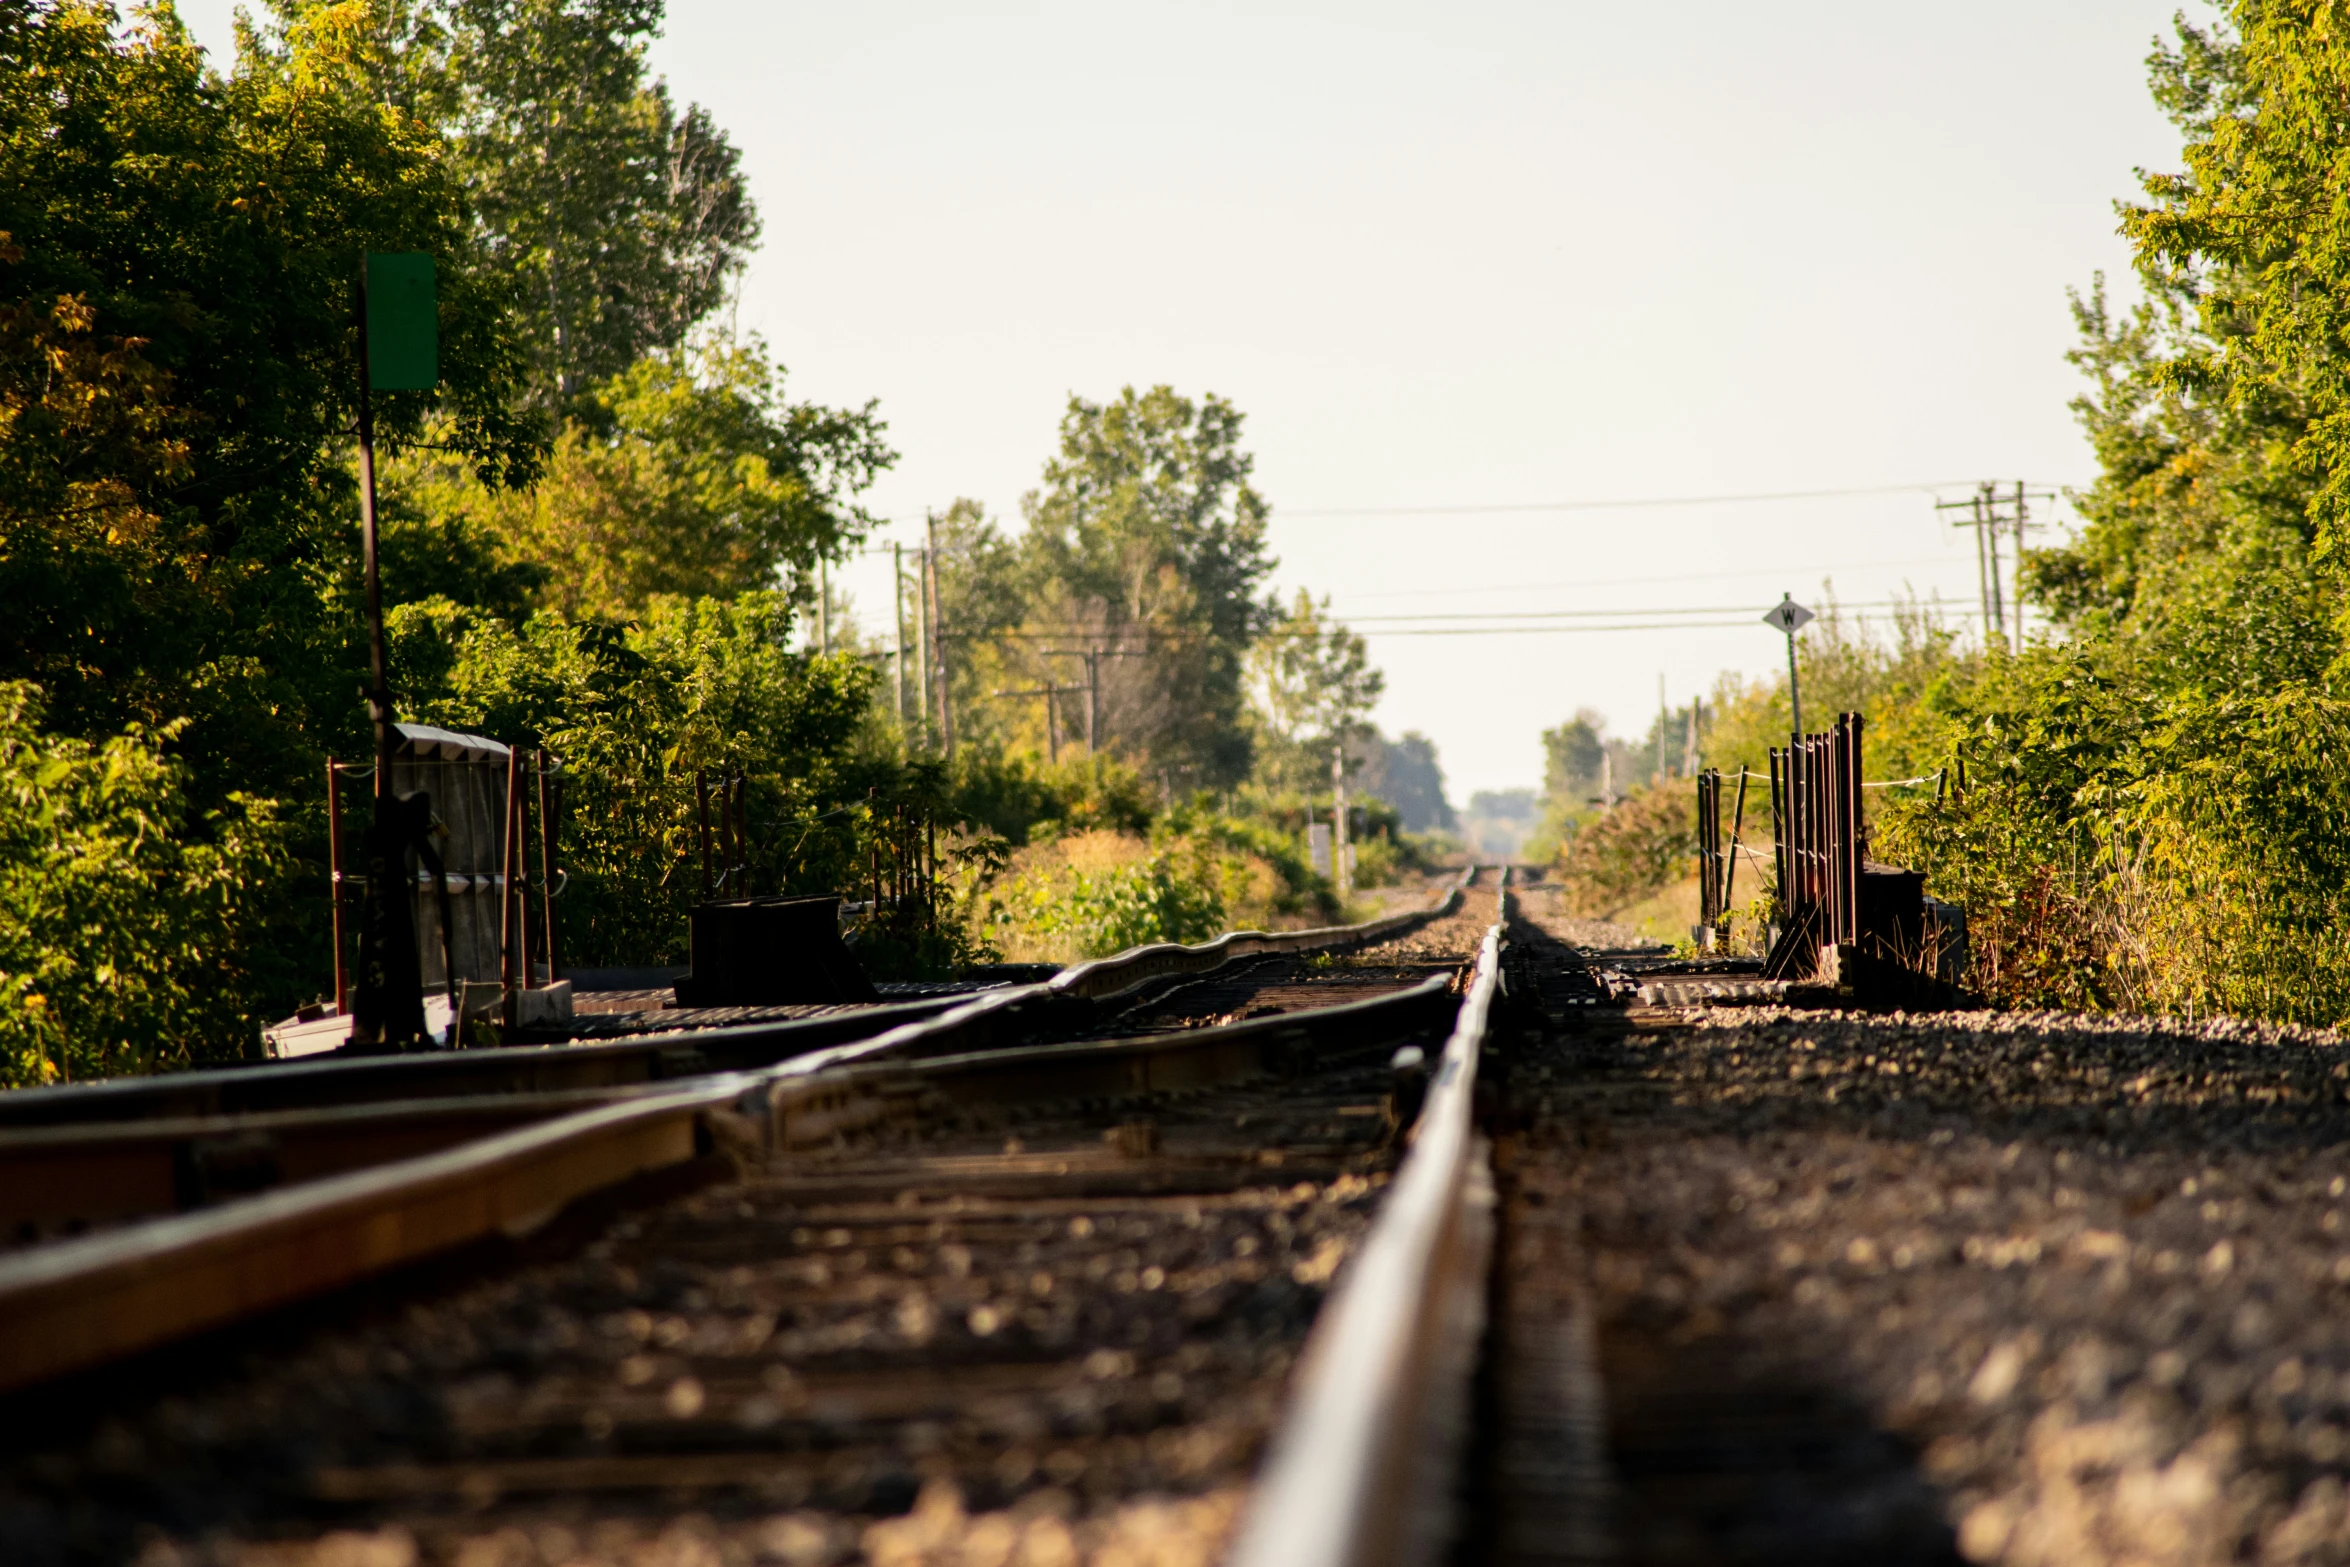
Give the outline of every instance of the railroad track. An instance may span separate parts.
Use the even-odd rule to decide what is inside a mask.
[[[1486,884],[1416,932],[1344,959],[1268,953],[1192,969],[1091,1016],[1086,1038],[1037,1042],[1038,1001],[984,996],[865,1041],[682,1083],[343,1180],[410,1183],[395,1231],[429,1232],[436,1203],[473,1214],[412,1262],[183,1341],[19,1390],[0,1467],[0,1559],[201,1564],[1175,1562],[1311,1567],[1383,1563],[2294,1562],[2350,1557],[2350,1069],[2336,1035],[2121,1019],[1865,1013],[1751,1004],[1735,969],[1604,947],[1608,933]],[[592,1124],[660,1148],[581,1202],[526,1169]],[[122,1232],[303,1209],[337,1235],[330,1179]],[[58,1343],[109,1319],[93,1299],[0,1343]],[[315,1234],[259,1271],[319,1256]],[[1396,1073],[1398,1046],[1420,1049],[1428,1073]]]
[[[558,1113],[416,1156],[24,1249],[0,1262],[0,1380],[20,1384],[18,1433],[69,1410],[75,1438],[20,1447],[0,1488],[0,1554],[10,1559],[109,1559],[169,1549],[181,1560],[447,1560],[626,1559],[676,1527],[682,1498],[716,1559],[833,1560],[854,1549],[903,1555],[934,1533],[1098,1554],[1122,1539],[1222,1543],[1323,1294],[1379,1209],[1422,1090],[1389,1059],[1405,1043],[1434,1056],[1460,1015],[1474,1020],[1437,1068],[1398,1187],[1426,1214],[1457,1187],[1478,1049],[1496,975],[1496,892],[1458,889],[1427,913],[1358,930],[1146,952],[1068,984],[1008,989],[752,1070],[554,1090]],[[108,1145],[146,1167],[184,1130],[166,1116],[12,1133],[35,1144]],[[460,1093],[387,1107],[414,1127],[491,1115],[498,1096]],[[270,1131],[357,1124],[388,1109],[363,1102],[279,1111]],[[617,1220],[581,1208],[583,1194],[643,1210]],[[1035,1043],[1093,1021],[1105,1037]],[[1443,1148],[1441,1191],[1415,1175]]]

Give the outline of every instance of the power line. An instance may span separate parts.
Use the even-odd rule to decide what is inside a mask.
[[[1303,518],[1454,515],[1606,510],[1757,503],[1911,493],[1931,493],[1976,483],[1972,480],[1918,482],[1879,486],[1787,492],[1758,492],[1696,496],[1591,499],[1530,503],[1427,505],[1380,507],[1282,509],[1276,512],[1276,517]]]

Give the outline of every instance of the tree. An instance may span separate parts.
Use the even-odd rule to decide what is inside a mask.
[[[1229,787],[1248,773],[1249,738],[1243,723],[1243,659],[1273,615],[1253,594],[1274,565],[1263,544],[1268,507],[1248,482],[1254,459],[1239,447],[1242,415],[1213,394],[1195,403],[1163,385],[1139,394],[1130,386],[1104,405],[1072,397],[1062,422],[1059,455],[1046,466],[1043,486],[1024,498],[1023,563],[1031,579],[1032,629],[1049,634],[1050,643],[1099,654],[1103,740],[1133,751],[1147,769],[1179,776],[1198,786]],[[1070,659],[1049,662],[1032,653],[1037,677],[1067,680],[1082,668]]]
[[[1311,793],[1328,780],[1332,747],[1359,736],[1384,687],[1384,674],[1370,665],[1365,639],[1329,617],[1327,597],[1318,602],[1303,589],[1248,652],[1246,664],[1250,716],[1257,733],[1256,777],[1270,788]]]
[[[1541,734],[1545,757],[1544,792],[1547,797],[1561,801],[1587,794],[1598,787],[1608,749],[1603,737],[1604,719],[1595,710],[1581,709],[1568,722]]]
[[[1350,756],[1359,756],[1361,765],[1355,777],[1363,792],[1394,806],[1405,830],[1421,833],[1458,831],[1458,816],[1446,797],[1444,778],[1434,743],[1427,736],[1411,730],[1392,742],[1374,730],[1350,746]]]
[[[0,597],[12,610],[0,634],[0,675],[42,684],[49,727],[90,738],[187,719],[175,743],[199,803],[241,788],[279,796],[308,784],[322,743],[357,730],[356,508],[349,462],[355,379],[354,276],[363,249],[429,249],[440,262],[443,390],[380,398],[377,430],[387,446],[420,439],[429,419],[451,456],[494,478],[528,475],[538,453],[530,428],[507,411],[518,360],[464,222],[462,197],[427,126],[357,90],[381,59],[357,6],[322,8],[265,49],[254,43],[229,79],[206,78],[201,56],[167,10],[118,33],[112,9],[75,0],[54,6],[0,2],[0,307]]]
[[[421,457],[396,470],[391,488],[420,523],[458,538],[487,537],[500,561],[542,569],[540,601],[568,612],[630,616],[661,593],[725,597],[777,586],[784,573],[810,573],[819,558],[836,558],[871,525],[853,498],[896,460],[874,406],[840,411],[785,400],[782,375],[755,338],[743,347],[707,341],[692,353],[648,355],[593,390],[601,420],[567,424],[555,444],[541,482],[528,492],[484,485],[454,465]]]
[[[759,221],[739,168],[739,153],[698,105],[676,110],[662,81],[646,81],[644,54],[664,15],[663,0],[447,0],[439,12],[447,44],[440,102],[485,238],[512,280],[541,402],[558,410],[594,414],[580,403],[588,389],[623,374],[648,352],[681,347],[690,328],[717,307],[759,236]]]

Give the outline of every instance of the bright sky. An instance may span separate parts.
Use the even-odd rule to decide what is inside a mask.
[[[1327,592],[1342,615],[1723,608],[1714,628],[1427,636],[1363,619],[1389,683],[1379,722],[1436,740],[1454,796],[1539,782],[1539,731],[1585,705],[1636,734],[1654,713],[1659,675],[1676,703],[1729,667],[1764,674],[1783,659],[1778,636],[1752,620],[1785,592],[1880,604],[1905,583],[1973,611],[1974,550],[1931,509],[1978,479],[2078,485],[2092,469],[2070,412],[2068,288],[2128,270],[2111,203],[2135,193],[2132,167],[2175,168],[2177,139],[2146,98],[2142,61],[2178,0],[1981,0],[1967,7],[1865,3],[1503,4],[794,4],[676,0],[653,59],[680,99],[704,102],[741,147],[767,232],[739,313],[789,364],[795,397],[880,403],[904,458],[872,498],[910,542],[925,510],[969,494],[1010,522],[1052,448],[1064,398],[1159,382],[1236,402],[1270,503],[1281,587]],[[1477,513],[1473,506],[1922,486],[1928,489],[1771,503]],[[226,51],[230,5],[182,0],[199,38]],[[1309,515],[1377,507],[1460,508],[1409,516]],[[848,588],[879,605],[885,576],[865,571]]]

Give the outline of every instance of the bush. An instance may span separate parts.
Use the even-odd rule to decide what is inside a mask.
[[[1694,785],[1676,779],[1620,801],[1615,807],[1580,824],[1561,844],[1558,861],[1565,896],[1572,912],[1587,915],[1609,914],[1693,872],[1696,849]]]
[[[14,681],[0,687],[0,1086],[24,1086],[236,1059],[256,1044],[260,995],[284,977],[243,968],[235,955],[269,951],[253,934],[282,893],[293,864],[272,802],[232,796],[229,807],[197,818],[187,804],[188,770],[162,751],[181,726],[150,734],[136,728],[98,744],[42,733],[40,688]]]

